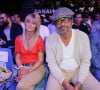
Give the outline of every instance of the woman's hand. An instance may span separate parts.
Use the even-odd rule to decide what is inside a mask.
[[[20,69],[20,78],[21,78],[27,74],[28,74],[28,69],[27,69],[23,67],[21,68]]]
[[[18,77],[15,78],[16,82],[19,82],[23,77],[29,73],[29,70],[24,68],[25,67],[21,67],[19,73]]]

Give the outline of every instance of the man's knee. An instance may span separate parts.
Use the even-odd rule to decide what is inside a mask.
[[[93,76],[89,71],[89,74],[85,81],[84,82],[83,87],[84,89],[82,90],[100,90],[100,83],[95,79],[97,78],[93,77]]]

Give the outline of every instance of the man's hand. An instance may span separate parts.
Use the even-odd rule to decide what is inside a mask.
[[[75,90],[73,86],[71,84],[70,85],[66,79],[65,79],[62,84],[65,89],[68,90]]]
[[[75,86],[75,90],[80,90],[82,86],[82,84],[78,82]]]

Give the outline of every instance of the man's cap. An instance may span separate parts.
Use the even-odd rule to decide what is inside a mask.
[[[65,17],[69,17],[74,15],[74,12],[72,10],[65,7],[60,7],[62,8],[57,8],[59,9],[55,10],[51,18],[53,22],[54,21],[55,21],[60,18]]]

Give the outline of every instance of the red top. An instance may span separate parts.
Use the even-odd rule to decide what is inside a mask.
[[[25,48],[20,37],[21,36],[18,36],[15,41],[15,52],[16,54],[20,54],[21,60],[23,65],[24,64],[29,63],[33,63],[38,61],[38,52],[42,50],[43,52],[44,50],[44,43],[42,38],[40,36],[38,39],[36,43],[31,50],[29,50],[25,49]]]

